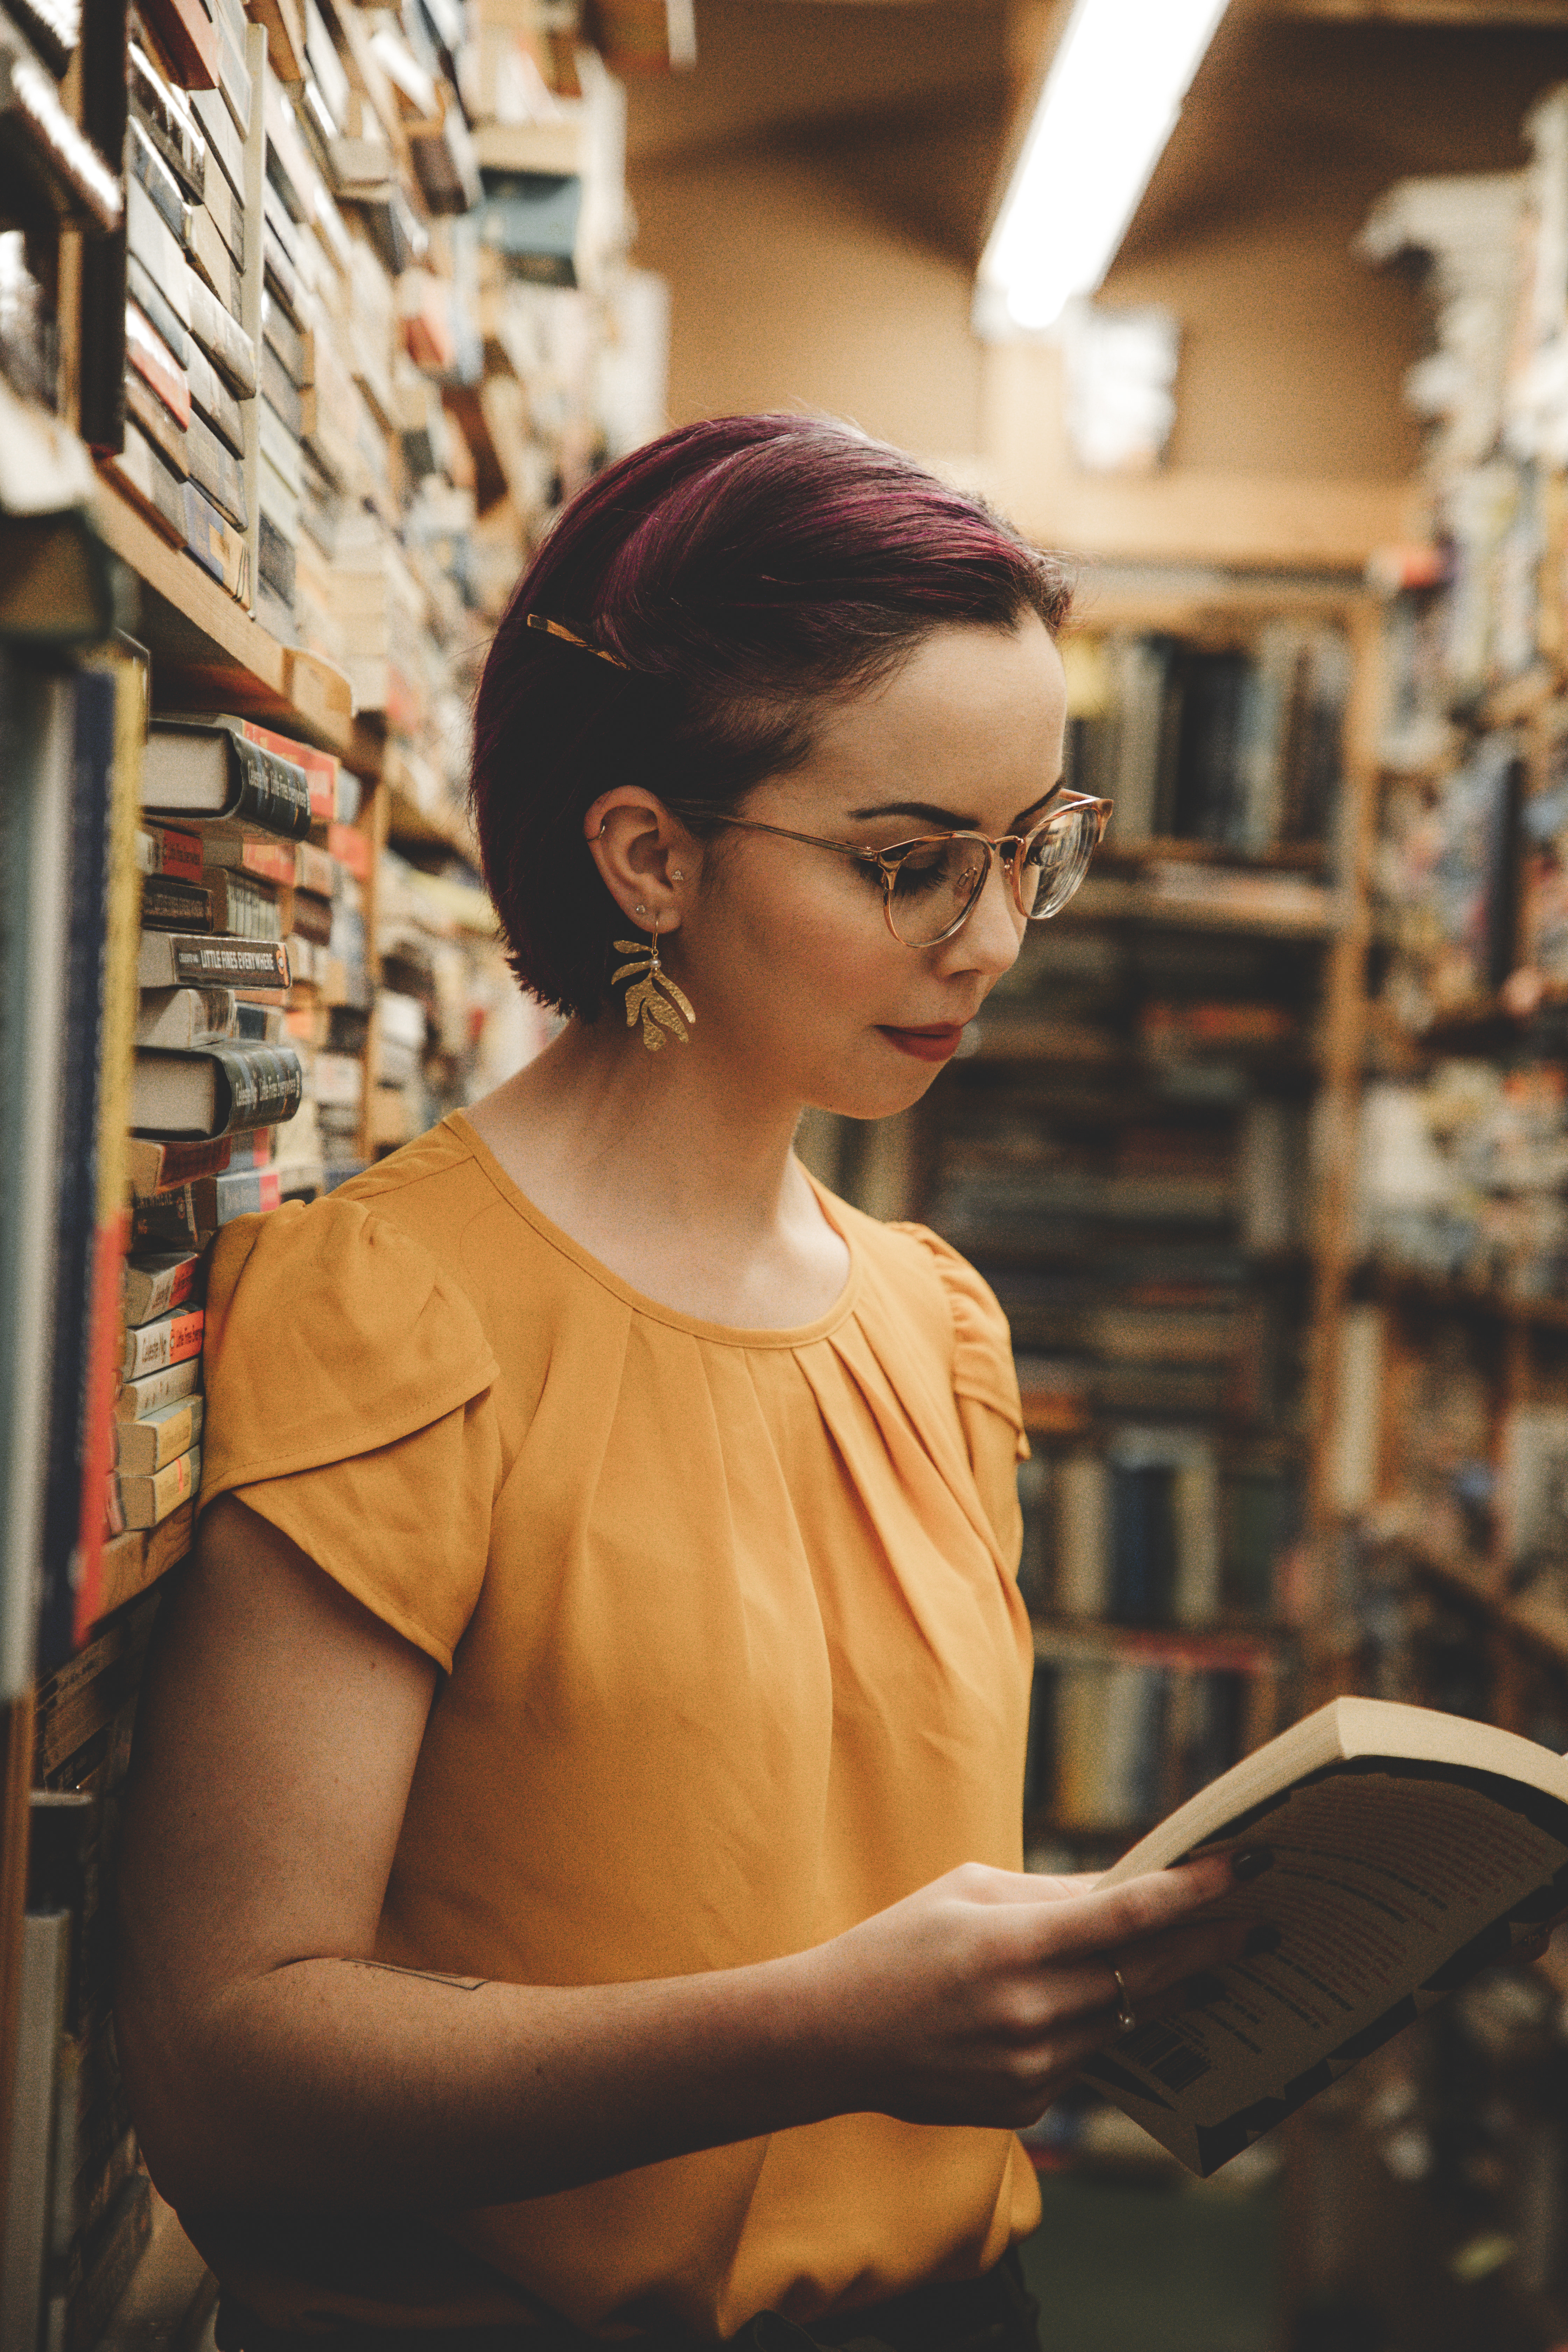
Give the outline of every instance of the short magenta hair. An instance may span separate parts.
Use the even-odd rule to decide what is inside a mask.
[[[1006,630],[1033,612],[1054,634],[1066,617],[1072,592],[1064,562],[1038,551],[978,500],[943,484],[901,453],[839,424],[781,414],[715,419],[668,433],[606,468],[565,509],[519,584],[488,655],[477,701],[471,793],[484,869],[519,981],[544,1003],[591,1020],[604,1003],[615,931],[626,928],[584,841],[584,815],[600,793],[634,781],[672,806],[700,838],[754,786],[807,757],[818,709],[881,683],[940,625],[964,624]],[[545,614],[627,666],[621,669],[526,625],[529,612]]]

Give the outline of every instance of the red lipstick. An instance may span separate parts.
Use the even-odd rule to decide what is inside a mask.
[[[940,1062],[950,1058],[956,1049],[963,1033],[963,1024],[947,1024],[918,1028],[908,1028],[879,1025],[879,1033],[900,1052],[923,1060]]]

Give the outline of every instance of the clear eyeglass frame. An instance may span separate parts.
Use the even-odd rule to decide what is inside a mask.
[[[883,911],[889,933],[902,945],[919,950],[944,944],[964,926],[984,891],[994,859],[1001,856],[1017,911],[1027,921],[1044,921],[1057,915],[1076,892],[1104,835],[1113,805],[1110,800],[1068,793],[1028,833],[990,837],[964,830],[919,836],[877,850],[740,817],[700,813],[709,821],[751,830],[818,847],[880,869],[883,882]],[[898,909],[899,887],[911,873],[921,880],[935,873],[963,902],[951,919],[925,936],[910,937],[910,930],[924,929],[916,919],[918,901]],[[951,868],[951,860],[967,848],[985,853],[967,867]],[[1036,877],[1036,889],[1025,895],[1029,875]],[[1045,852],[1059,852],[1048,864]]]

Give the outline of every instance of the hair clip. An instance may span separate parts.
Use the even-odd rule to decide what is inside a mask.
[[[528,626],[586,651],[610,665],[629,672],[632,666],[612,654],[591,644],[561,624],[535,612],[528,612],[524,617]]]

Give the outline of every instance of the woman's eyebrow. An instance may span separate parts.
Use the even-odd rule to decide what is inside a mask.
[[[913,801],[907,801],[853,809],[847,813],[852,821],[861,822],[886,817],[909,817],[923,821],[948,831],[978,831],[979,820],[972,815],[962,815],[935,804]],[[1031,816],[1047,805],[1062,787],[1058,782],[1016,815],[1008,831],[1016,831]]]
[[[924,821],[948,830],[975,830],[978,819],[962,815],[934,804],[913,801],[875,804],[852,810],[848,814],[852,820],[861,822],[883,817],[906,816]]]

